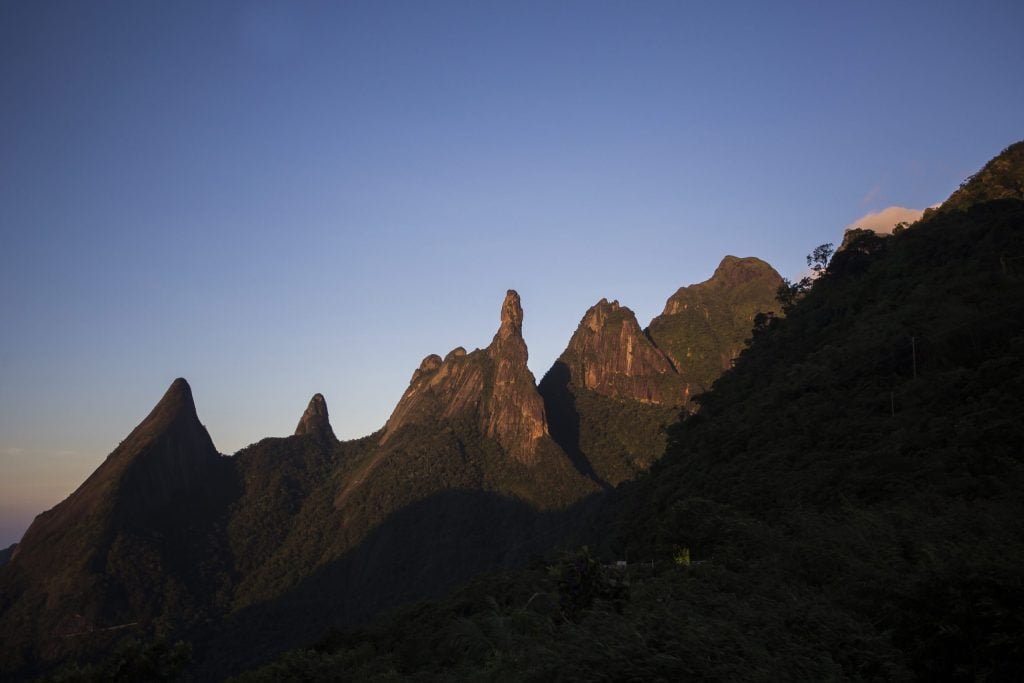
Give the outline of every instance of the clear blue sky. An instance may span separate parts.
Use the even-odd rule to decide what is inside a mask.
[[[677,287],[706,279],[724,254],[761,256],[789,277],[804,269],[804,255],[860,216],[893,205],[920,209],[941,200],[1003,147],[1024,136],[1024,2],[725,2],[105,2],[1,0],[0,16],[0,547],[16,540],[35,514],[57,503],[79,484],[146,413],[177,375],[190,379],[201,416],[222,453],[230,453],[265,436],[289,434],[313,392],[325,393],[338,436],[359,437],[382,426],[423,355],[489,343],[507,287],[521,293],[532,368],[538,378],[559,354],[586,308],[602,297],[617,298],[647,323]]]

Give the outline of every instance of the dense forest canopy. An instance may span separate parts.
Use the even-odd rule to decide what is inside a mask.
[[[987,169],[964,186],[979,202],[937,213],[889,238],[863,233],[843,247],[781,317],[762,318],[749,346],[700,401],[701,410],[673,428],[665,457],[636,482],[621,486],[601,514],[595,543],[540,560],[529,570],[480,580],[445,600],[400,611],[363,629],[329,635],[312,649],[296,651],[242,679],[271,680],[282,676],[328,678],[340,670],[359,678],[438,680],[453,677],[598,680],[703,678],[756,680],[845,678],[1007,680],[1024,670],[1024,461],[1024,211],[1022,196],[989,198]]]

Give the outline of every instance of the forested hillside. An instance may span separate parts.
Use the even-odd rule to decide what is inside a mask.
[[[987,200],[984,170],[960,192],[983,199],[936,213],[890,238],[862,232],[846,244],[812,285],[786,289],[787,317],[761,316],[750,345],[712,390],[699,398],[700,412],[673,428],[667,453],[641,480],[621,486],[599,520],[597,543],[538,560],[525,571],[480,580],[446,600],[406,609],[361,630],[330,633],[313,649],[294,652],[244,680],[327,679],[343,673],[355,679],[677,680],[689,678],[743,680],[913,679],[1014,680],[1024,668],[1024,527],[1024,195]]]

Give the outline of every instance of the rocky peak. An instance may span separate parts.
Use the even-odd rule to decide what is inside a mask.
[[[441,367],[443,361],[439,355],[435,354],[430,354],[424,358],[418,368],[414,372],[411,380],[411,384],[416,384],[425,376],[431,374]]]
[[[509,289],[502,305],[500,328],[486,352],[493,362],[493,384],[485,402],[484,428],[487,435],[497,440],[507,452],[522,461],[530,461],[536,449],[536,441],[548,432],[543,400],[537,390],[535,379],[527,365],[528,351],[522,333],[523,312],[518,293]]]
[[[199,421],[191,389],[187,381],[179,377],[173,381],[162,397],[142,422],[135,428],[110,457],[119,452],[135,451],[143,448],[153,441],[171,434],[183,435],[187,434],[191,435],[201,430],[205,435],[205,429]]]
[[[414,374],[412,381],[387,423],[380,443],[386,443],[403,425],[429,422],[474,413],[483,434],[498,441],[506,452],[525,462],[530,461],[538,438],[548,434],[542,399],[537,391],[533,375],[527,367],[528,351],[522,336],[523,311],[518,293],[509,289],[502,303],[499,328],[488,348],[469,353],[462,347],[456,347],[442,359],[436,355],[428,356]]]
[[[318,393],[312,397],[295,430],[295,435],[328,436],[334,440],[334,434],[329,421],[329,415],[326,402],[322,394]]]
[[[179,377],[174,380],[164,394],[145,419],[139,426],[152,428],[179,420],[198,420],[194,401],[190,385],[184,378]]]
[[[613,300],[610,304],[606,298],[602,298],[599,302],[588,310],[581,322],[581,326],[586,325],[593,333],[599,333],[609,316],[619,310],[620,306],[617,300]]]
[[[523,312],[518,293],[514,290],[508,290],[502,305],[501,314],[501,324],[495,338],[522,337],[522,332]]]
[[[207,431],[198,419],[190,387],[185,379],[177,378],[150,412],[75,492],[55,507],[37,517],[25,535],[21,547],[25,553],[32,554],[39,548],[54,544],[57,538],[73,536],[82,525],[94,530],[106,525],[136,523],[175,501],[188,499],[193,501],[214,496],[220,483],[219,477],[221,459]],[[88,544],[84,535],[80,543]]]
[[[615,398],[635,400],[646,403],[661,403],[679,406],[685,401],[682,384],[669,360],[643,333],[632,310],[613,300],[602,299],[585,313],[567,347],[558,360],[568,371],[570,381],[574,386]]]

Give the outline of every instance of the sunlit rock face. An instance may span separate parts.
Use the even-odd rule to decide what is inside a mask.
[[[410,385],[389,419],[380,441],[384,444],[403,426],[459,417],[472,416],[483,434],[499,443],[507,454],[524,463],[532,462],[538,440],[548,433],[542,398],[537,392],[534,376],[527,366],[528,350],[522,335],[523,312],[518,293],[509,289],[502,305],[499,328],[488,348],[467,353],[461,346],[453,350],[442,359],[437,355],[427,356],[413,375]]]
[[[567,367],[574,384],[606,396],[649,403],[679,405],[685,401],[683,384],[667,357],[644,335],[633,312],[615,301],[603,299],[587,311],[559,361]]]

